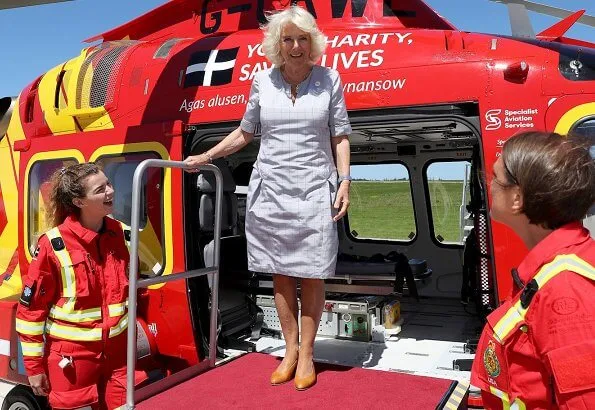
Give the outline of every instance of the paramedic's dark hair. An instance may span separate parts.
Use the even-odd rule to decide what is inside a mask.
[[[101,169],[94,163],[83,163],[73,165],[55,171],[50,180],[51,184],[50,204],[48,208],[46,217],[52,224],[52,226],[57,226],[64,222],[67,216],[71,214],[80,215],[80,209],[72,203],[74,198],[82,198],[86,196],[84,181],[87,176],[98,173]]]
[[[539,225],[548,229],[556,229],[567,223],[582,220],[595,201],[595,163],[590,154],[591,141],[585,137],[577,135],[562,136],[556,133],[534,132],[525,132],[510,138],[503,146],[502,159],[508,184],[519,186],[523,196],[523,212],[528,218],[531,224]]]

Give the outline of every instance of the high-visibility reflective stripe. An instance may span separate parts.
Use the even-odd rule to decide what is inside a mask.
[[[49,317],[54,319],[58,319],[74,323],[80,323],[89,322],[97,320],[101,320],[102,317],[101,312],[101,308],[96,308],[84,310],[79,310],[75,311],[54,305],[50,310]]]
[[[63,325],[47,320],[46,325],[46,330],[49,335],[66,340],[79,341],[98,341],[102,339],[102,333],[101,328],[81,328]]]
[[[65,312],[74,312],[74,308],[76,300],[76,297],[71,297],[69,298],[65,298],[66,300],[64,304],[62,305],[61,309]]]
[[[27,342],[21,342],[21,347],[23,356],[38,357],[43,356],[44,345],[43,343]]]
[[[120,320],[117,324],[116,326],[110,328],[109,337],[114,337],[120,334],[126,330],[128,326],[128,316],[126,313]]]
[[[504,401],[504,400],[508,402],[509,401],[509,397],[508,394],[502,391],[491,386],[490,387],[490,393],[496,396]]]
[[[45,322],[33,322],[27,321],[17,318],[16,321],[16,331],[21,334],[34,336],[38,335],[42,335],[44,332]]]
[[[490,386],[490,393],[502,400],[503,410],[526,410],[526,406],[523,401],[518,398],[511,404],[508,394],[500,390]]]
[[[547,265],[553,265],[558,264],[567,265],[565,270],[569,270],[574,272],[591,280],[595,280],[595,267],[592,266],[587,262],[575,255],[571,254],[572,255],[560,255]],[[541,287],[562,271],[553,269],[549,270],[544,269],[546,265],[545,265],[534,278]]]
[[[72,310],[71,307],[74,306],[74,302],[76,298],[69,298],[72,300],[69,301],[62,307],[55,305],[51,308],[49,316],[54,319],[58,319],[75,323],[80,323],[93,321],[102,319],[101,308],[95,308],[83,310]],[[128,305],[128,299],[125,302],[108,305],[109,317],[118,317],[124,314]]]
[[[575,255],[559,255],[551,262],[543,266],[534,277],[538,285],[538,291],[548,282],[560,273],[567,270],[574,272],[591,280],[595,280],[595,268],[585,261]],[[519,299],[501,318],[494,327],[494,336],[500,343],[520,324],[524,322],[527,309],[524,309]]]
[[[127,301],[121,303],[108,305],[109,316],[112,317],[117,317],[122,315],[126,312],[126,308],[128,305],[128,300],[125,300]]]
[[[517,327],[520,323],[524,322],[524,311],[525,311],[522,307],[520,300],[519,299],[497,323],[494,327],[494,335],[497,341],[501,343],[510,332]]]
[[[61,265],[61,272],[63,287],[62,295],[65,297],[76,297],[76,281],[75,274],[69,252],[67,251],[66,247],[58,251],[52,248]],[[57,238],[62,238],[58,228],[56,227],[47,232],[46,234],[50,240]]]
[[[521,400],[517,399],[516,398],[515,402],[510,405],[510,409],[513,410],[526,410],[526,405]]]

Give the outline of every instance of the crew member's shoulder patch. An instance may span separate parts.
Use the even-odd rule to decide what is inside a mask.
[[[495,348],[495,344],[493,340],[488,341],[488,345],[483,354],[483,358],[484,366],[487,372],[491,377],[495,378],[499,376],[501,372],[501,368],[496,352]]]
[[[28,307],[29,307],[32,301],[35,291],[36,283],[34,282],[33,284],[29,286],[25,286],[22,293],[19,301],[23,306]]]

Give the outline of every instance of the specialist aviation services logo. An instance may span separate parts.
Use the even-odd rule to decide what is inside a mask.
[[[486,123],[485,128],[486,131],[494,131],[503,127],[507,129],[523,129],[534,128],[538,119],[539,109],[531,107],[521,107],[523,108],[505,109],[490,109],[485,114],[485,119]]]
[[[485,115],[485,119],[487,123],[485,129],[488,130],[496,130],[500,128],[502,124],[502,122],[499,116],[503,110],[499,109],[492,109],[487,111]]]
[[[239,47],[228,49],[204,50],[192,54],[185,72],[184,87],[209,86],[218,86],[227,84],[231,82]]]

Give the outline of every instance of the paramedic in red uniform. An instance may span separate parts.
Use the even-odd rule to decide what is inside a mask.
[[[122,228],[117,221],[108,217],[113,207],[114,191],[110,183],[98,166],[92,163],[85,163],[58,170],[52,177],[51,199],[48,216],[55,227],[41,236],[27,275],[17,312],[16,329],[19,334],[25,367],[31,387],[36,395],[48,396],[53,409],[74,409],[85,407],[96,409],[113,409],[125,403],[127,303],[128,287],[127,271],[129,256]]]
[[[492,202],[491,215],[493,219],[510,227],[523,241],[529,250],[528,255],[512,273],[515,284],[512,294],[500,307],[489,315],[479,343],[472,370],[471,383],[481,389],[484,407],[490,409],[595,409],[595,243],[581,222],[595,200],[595,163],[589,153],[590,143],[581,137],[535,132],[514,136],[504,144],[501,155],[494,165],[491,187]]]

